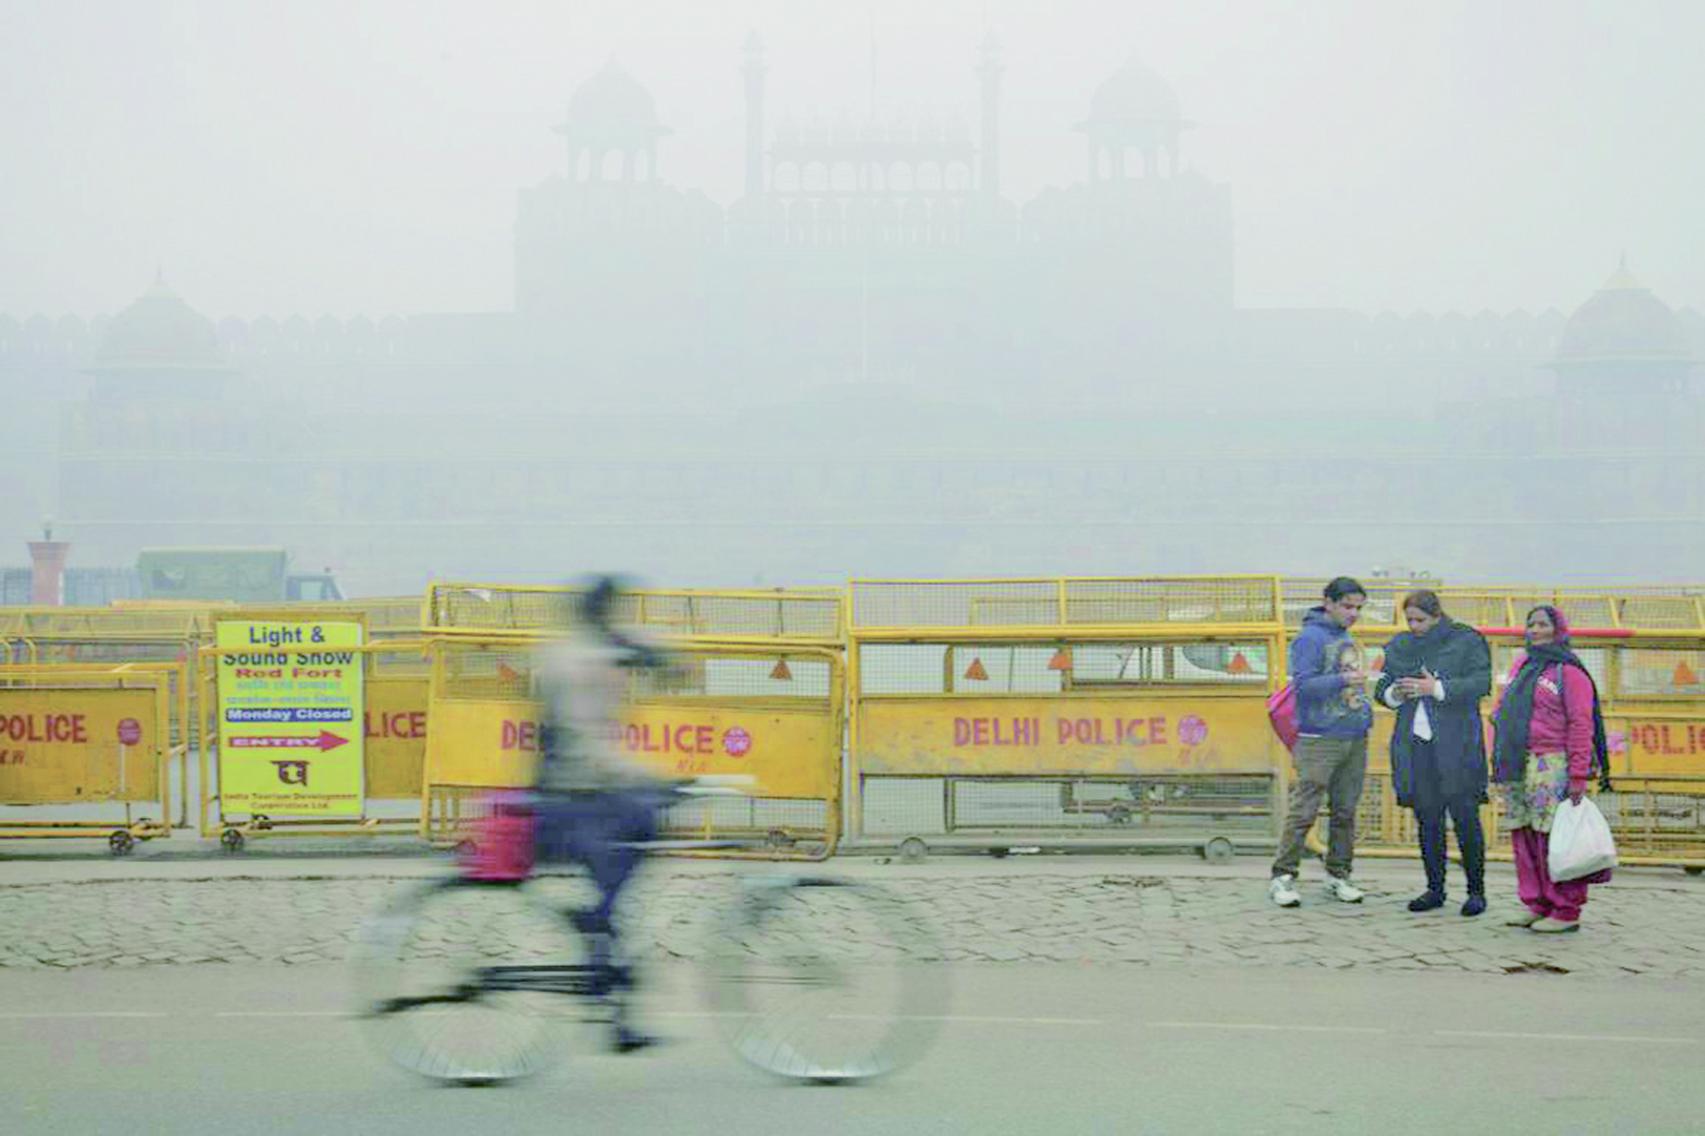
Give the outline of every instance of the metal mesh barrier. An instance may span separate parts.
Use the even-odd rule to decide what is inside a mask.
[[[687,648],[672,652],[670,667],[633,672],[629,693],[636,701],[723,698],[828,703],[832,694],[833,667],[825,658],[786,652],[712,653]],[[541,645],[529,643],[454,643],[441,646],[443,671],[441,697],[452,699],[493,700],[526,700],[534,696],[533,674],[539,662]]]
[[[930,628],[1180,623],[1185,624],[1275,622],[1279,616],[1276,581],[1273,577],[1169,578],[898,581],[855,581],[851,586],[854,627],[861,629],[916,627]]]
[[[1696,647],[1684,648],[1622,647],[1617,652],[1617,679],[1614,693],[1616,697],[1680,696],[1695,699],[1705,697],[1705,649]]]
[[[1093,777],[929,777],[867,776],[862,779],[862,832],[867,836],[891,838],[1060,832],[1110,839],[1198,845],[1218,836],[1244,843],[1271,841],[1274,832],[1273,779],[1266,775],[1156,775],[1137,778]]]
[[[145,640],[131,641],[109,638],[79,640],[37,639],[32,641],[35,662],[44,663],[119,663],[160,661],[178,661],[187,657],[190,645],[188,640]]]
[[[369,640],[415,637],[421,634],[421,616],[422,604],[419,597],[376,597],[330,603],[316,603],[311,605],[314,615],[329,618],[339,615],[358,616],[364,618]]]
[[[1602,695],[1608,697],[1611,690],[1609,683],[1609,665],[1612,652],[1622,650],[1618,647],[1605,647],[1583,646],[1578,643],[1574,646],[1574,652],[1598,685]],[[1498,692],[1517,656],[1524,649],[1517,643],[1499,641],[1490,644],[1493,662],[1494,699],[1500,696]]]
[[[1510,597],[1514,625],[1520,626],[1528,611],[1537,605],[1556,605],[1565,615],[1572,626],[1583,628],[1611,628],[1619,626],[1615,602],[1610,596],[1598,595],[1521,594],[1517,593]]]
[[[1676,857],[1705,863],[1705,778],[1648,778],[1618,777],[1616,791],[1599,795],[1596,800],[1616,836],[1620,856]]]
[[[922,694],[977,696],[995,694],[1060,695],[1076,689],[1109,691],[1176,686],[1215,686],[1263,690],[1268,682],[1269,648],[1264,641],[1195,641],[1157,642],[1079,641],[1054,644],[946,643],[859,643],[860,691],[867,696]]]
[[[1270,577],[1229,577],[1223,578],[1068,580],[1065,585],[1065,624],[1169,623],[1270,623],[1280,620],[1280,608],[1275,580]]]
[[[1052,625],[1063,623],[1059,580],[1045,580],[900,582],[894,581],[855,581],[851,586],[852,619],[856,628]]]
[[[1457,621],[1480,627],[1503,627],[1516,626],[1521,618],[1520,613],[1512,614],[1509,596],[1484,593],[1466,593],[1448,592],[1441,594],[1441,600],[1447,614]],[[1403,613],[1397,613],[1400,620]]]
[[[206,634],[211,628],[211,610],[104,608],[29,608],[10,610],[0,609],[0,635],[9,638],[34,638],[88,641],[104,639],[135,640],[167,640],[180,642]]]
[[[532,675],[536,659],[535,649],[528,644],[454,644],[445,646],[441,654],[442,683],[435,691],[435,696],[448,699],[485,700],[526,700],[532,696]]]
[[[1656,596],[1637,595],[1620,598],[1620,624],[1625,627],[1651,629],[1705,631],[1705,601],[1697,596]]]
[[[426,617],[431,627],[500,630],[542,630],[567,626],[572,621],[577,593],[568,589],[524,589],[471,585],[433,585]]]
[[[1632,587],[1589,591],[1532,587],[1504,588],[1479,586],[1472,588],[1447,587],[1425,582],[1398,585],[1382,581],[1364,582],[1368,598],[1360,620],[1363,627],[1401,626],[1403,615],[1400,607],[1403,597],[1416,588],[1430,587],[1437,592],[1447,613],[1454,619],[1479,627],[1521,627],[1528,611],[1539,605],[1557,606],[1577,628],[1622,630],[1705,632],[1705,599],[1696,588]],[[1319,604],[1324,581],[1287,579],[1282,582],[1282,615],[1287,626],[1296,626],[1309,609]]]
[[[832,694],[833,668],[825,658],[792,654],[785,651],[745,654],[707,653],[684,650],[676,653],[674,665],[661,670],[636,672],[630,688],[635,700],[692,698],[753,699],[828,703]]]
[[[1436,582],[1402,583],[1362,580],[1368,599],[1363,609],[1362,622],[1369,625],[1395,625],[1402,619],[1398,607],[1403,597],[1416,588],[1429,587],[1440,591]],[[1307,611],[1323,603],[1323,590],[1328,581],[1323,578],[1284,578],[1281,583],[1283,621],[1287,627],[1299,626]]]
[[[692,592],[642,592],[631,598],[632,617],[638,622],[678,636],[705,636],[761,637],[780,640],[809,641],[837,641],[842,633],[842,595],[837,592],[816,594],[785,593],[745,595]]]
[[[739,592],[643,590],[627,594],[618,601],[617,618],[677,637],[760,637],[781,640],[820,642],[837,641],[842,632],[842,593],[825,589],[818,591]],[[565,627],[573,620],[579,590],[571,588],[526,588],[495,585],[435,584],[430,588],[427,615],[433,627],[474,630],[545,631]]]

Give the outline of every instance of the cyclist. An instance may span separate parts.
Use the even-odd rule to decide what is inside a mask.
[[[613,916],[622,890],[644,858],[643,843],[657,838],[659,812],[670,794],[665,784],[622,755],[619,714],[634,669],[660,667],[665,659],[657,649],[617,625],[616,608],[624,587],[614,576],[595,578],[578,602],[577,618],[566,636],[542,650],[535,668],[535,689],[543,707],[543,726],[536,786],[536,847],[539,860],[585,866],[600,894],[596,906],[571,913],[573,921],[587,942],[596,977],[595,991],[610,1004],[614,1029],[613,1048],[628,1053],[654,1044],[657,1039],[632,1027],[628,999],[634,985],[632,968],[619,951],[619,928]]]

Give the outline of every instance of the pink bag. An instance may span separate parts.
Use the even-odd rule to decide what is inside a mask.
[[[1287,683],[1269,696],[1266,703],[1269,720],[1273,730],[1287,750],[1293,750],[1300,735],[1295,686],[1291,683]]]
[[[516,881],[528,878],[534,865],[535,853],[536,820],[529,793],[521,790],[496,790],[483,798],[484,815],[473,822],[470,836],[460,847],[459,864],[462,875],[469,879],[487,881]]]

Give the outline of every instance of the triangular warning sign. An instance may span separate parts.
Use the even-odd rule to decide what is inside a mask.
[[[497,665],[497,674],[500,679],[506,682],[512,682],[517,680],[521,677],[520,673],[511,667],[506,662],[499,661]]]
[[[1227,668],[1228,673],[1234,675],[1246,675],[1251,673],[1252,669],[1245,655],[1241,651],[1234,654]]]
[[[1057,650],[1048,663],[1048,669],[1056,671],[1068,671],[1072,669],[1072,654],[1069,648],[1062,647]]]
[[[1686,660],[1682,659],[1677,663],[1672,676],[1672,684],[1677,687],[1698,685],[1700,681],[1698,674],[1689,666]]]
[[[779,659],[769,676],[772,680],[783,681],[791,681],[793,676],[785,658]]]
[[[979,657],[974,658],[964,675],[965,680],[980,681],[988,681],[988,674]]]

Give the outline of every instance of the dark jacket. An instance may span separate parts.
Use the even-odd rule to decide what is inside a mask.
[[[1413,801],[1416,776],[1414,722],[1419,704],[1425,701],[1433,734],[1432,753],[1441,792],[1448,798],[1467,794],[1480,801],[1486,800],[1488,766],[1480,704],[1490,693],[1492,672],[1489,647],[1478,631],[1446,617],[1422,637],[1406,631],[1392,640],[1386,648],[1383,673],[1375,689],[1375,698],[1383,702],[1387,691],[1399,677],[1419,677],[1424,668],[1445,683],[1445,699],[1406,700],[1399,705],[1390,750],[1394,793],[1400,805],[1409,806]]]
[[[1299,733],[1337,738],[1364,737],[1372,726],[1372,710],[1365,691],[1359,684],[1347,687],[1340,673],[1348,662],[1360,667],[1361,651],[1345,630],[1325,615],[1324,607],[1315,607],[1305,615],[1303,626],[1289,647],[1289,671],[1296,694]]]

